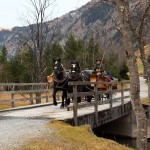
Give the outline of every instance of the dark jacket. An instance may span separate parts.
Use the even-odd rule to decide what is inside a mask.
[[[99,71],[104,71],[104,65],[102,64],[95,64],[94,67],[94,71],[97,71],[95,70],[100,69]]]

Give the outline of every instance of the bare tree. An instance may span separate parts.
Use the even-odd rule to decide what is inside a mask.
[[[146,42],[145,41],[143,36],[145,31],[144,30],[145,26],[146,27],[146,31],[148,26],[150,18],[150,1],[139,0],[135,1],[133,0],[132,3],[135,4],[130,7],[131,21],[131,29],[134,34],[136,39],[138,43],[138,47],[140,51],[141,57],[140,57],[143,64],[143,75],[144,77],[149,79],[148,81],[150,81],[150,64],[148,62],[146,58],[145,53],[144,47]],[[117,26],[121,26],[120,25],[116,23],[116,19],[114,20],[111,18],[116,25],[116,27],[115,29],[122,35],[121,29]],[[114,0],[101,0],[115,5],[116,5],[116,1]],[[148,83],[148,87],[150,87],[150,82]],[[150,94],[149,95],[149,102],[150,100]],[[150,90],[150,88],[148,89]],[[150,93],[150,91],[148,92]]]
[[[140,5],[138,6],[143,9],[140,11],[141,15],[140,14],[139,20],[136,20],[137,24],[137,26],[134,26],[133,24],[135,24],[134,21],[132,23],[132,27],[131,27],[136,36],[137,41],[139,46],[140,53],[140,57],[143,65],[143,76],[148,79],[148,98],[150,103],[150,63],[149,65],[147,58],[146,60],[144,45],[145,47],[145,42],[143,37],[144,27],[147,26],[148,26],[147,23],[149,21],[150,17],[150,1],[148,0],[149,1],[145,1],[145,3],[139,2],[136,6]]]
[[[47,14],[48,11],[50,7],[54,4],[55,0],[29,0],[31,8],[30,6],[28,9],[28,15],[26,20],[25,18],[27,25],[25,29],[25,34],[24,32],[25,38],[23,40],[24,44],[25,42],[26,44],[32,53],[33,61],[34,79],[33,83],[34,82],[42,82],[42,77],[43,73],[46,69],[47,66],[45,65],[44,61],[45,61],[43,57],[45,53],[45,49],[48,42],[52,41],[53,35],[52,33],[52,37],[49,36],[51,31],[50,32],[49,23],[45,21],[47,21],[50,15],[51,14]],[[52,13],[52,11],[49,11],[49,13]]]
[[[133,109],[135,113],[137,124],[138,131],[137,134],[137,149],[142,150],[146,150],[147,148],[147,125],[146,116],[142,105],[140,102],[140,87],[138,71],[137,63],[132,42],[131,22],[131,19],[129,7],[129,1],[127,0],[116,0],[117,10],[122,32],[123,38],[124,46],[126,53],[127,63],[129,68],[130,76],[130,92]]]
[[[137,149],[140,150],[146,150],[147,148],[147,122],[145,113],[142,105],[140,101],[140,86],[138,70],[137,62],[134,50],[134,47],[132,42],[133,36],[132,22],[132,18],[130,12],[129,1],[127,0],[100,0],[100,2],[105,2],[113,4],[117,7],[117,11],[120,28],[121,33],[123,42],[124,44],[124,50],[126,54],[127,64],[129,69],[130,77],[130,96],[133,109],[133,110],[135,114],[137,125],[137,143],[136,141]]]
[[[48,67],[45,59],[45,55],[47,44],[52,42],[54,35],[54,31],[50,31],[53,30],[49,27],[49,23],[47,22],[49,18],[52,13],[52,5],[54,4],[55,0],[29,0],[29,2],[30,6],[27,8],[28,12],[28,16],[27,17],[22,19],[22,21],[26,23],[26,26],[24,32],[23,38],[21,39],[23,47],[29,51],[30,51],[30,55],[32,55],[32,59],[33,59],[30,73],[31,71],[33,81],[31,82],[42,82],[43,80],[43,75],[47,68]],[[36,103],[41,103],[41,98],[40,100],[41,93],[39,92],[37,93],[36,94]],[[37,87],[35,88],[40,89],[40,87]]]

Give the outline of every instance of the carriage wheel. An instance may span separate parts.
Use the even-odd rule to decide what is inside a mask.
[[[98,99],[99,101],[103,100],[103,98],[101,94],[98,95]]]
[[[81,103],[81,97],[77,97],[77,103]]]
[[[103,101],[101,100],[108,98],[103,94],[99,94],[98,96],[98,100],[101,101]],[[107,89],[101,88],[97,90],[101,91],[105,91]]]
[[[91,102],[92,98],[92,96],[86,96],[85,99],[87,102]]]
[[[106,94],[106,98],[109,99],[110,98],[110,94]]]

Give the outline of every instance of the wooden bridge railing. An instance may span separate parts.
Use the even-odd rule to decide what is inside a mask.
[[[98,105],[103,104],[109,103],[110,105],[110,111],[112,111],[113,105],[113,101],[120,100],[121,100],[122,109],[122,113],[124,113],[124,99],[131,97],[129,95],[124,97],[124,92],[127,91],[129,91],[129,82],[90,82],[84,81],[86,82],[75,81],[77,82],[69,82],[69,85],[73,86],[73,93],[68,94],[68,98],[69,97],[73,99],[73,106],[68,106],[68,110],[72,107],[73,107],[73,111],[74,123],[75,126],[78,125],[78,110],[79,108],[83,108],[89,106],[94,106],[95,118],[96,124],[98,124]],[[87,103],[79,104],[77,102],[77,97],[79,97],[92,96],[90,95],[94,96],[94,101],[91,101],[91,103]],[[77,92],[77,86],[90,85],[94,85],[94,89],[88,92]],[[109,85],[109,90],[105,91],[98,88],[98,84],[99,85],[101,84],[105,84]],[[99,96],[103,94],[109,94],[109,99],[99,101]],[[113,98],[113,94],[118,92],[119,94],[119,92],[121,93],[121,97]],[[113,89],[112,87],[113,84],[117,84],[118,89]],[[126,87],[123,85],[127,85]]]
[[[49,98],[53,97],[50,95],[49,97],[48,93],[51,92],[52,92],[52,88],[50,87],[51,85],[47,83],[0,83],[0,104],[5,103],[10,103],[12,108],[16,107],[14,106],[15,102],[22,101],[24,101],[29,100],[31,105],[32,103],[33,105],[33,100],[41,99],[45,98],[46,100],[46,102],[48,102],[48,98]],[[19,98],[15,98],[16,93],[17,94],[25,95],[29,94],[29,97]],[[7,96],[3,96],[5,95],[10,95],[8,96],[11,97],[6,99],[2,97],[9,97]],[[46,93],[44,94],[40,95],[42,94],[40,93]]]

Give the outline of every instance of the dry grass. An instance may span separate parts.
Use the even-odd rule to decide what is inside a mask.
[[[124,84],[126,83],[123,84],[123,89],[125,89],[129,88],[129,83]],[[121,84],[118,84],[117,87],[118,90],[122,89],[121,88]],[[120,81],[123,82],[129,82],[129,80],[122,80],[124,81]]]
[[[140,58],[137,58],[138,71],[140,76],[144,75],[143,74],[143,65]]]
[[[22,101],[18,101],[14,103],[15,105],[15,107],[24,106],[30,105],[31,104],[29,100],[24,100]],[[0,109],[4,109],[11,108],[11,102],[2,102],[4,103],[0,103]],[[28,94],[15,94],[14,97],[14,99],[29,98],[30,98],[30,95]],[[11,94],[0,94],[0,100],[11,100]],[[46,102],[46,98],[44,98],[40,100],[42,101],[40,102],[45,103]],[[50,98],[49,97],[48,102],[52,102],[52,98]],[[48,96],[50,96],[53,94],[50,92],[49,91]],[[44,94],[43,92],[42,96],[46,96],[45,92]],[[36,100],[35,101],[34,99],[33,104],[36,104]],[[58,96],[58,100],[60,100],[60,96]],[[35,97],[35,94],[32,96]]]
[[[137,62],[138,66],[139,75],[143,75],[143,67],[140,57],[140,51],[137,51],[136,54],[137,58]],[[146,57],[150,55],[150,45],[146,45],[145,48],[145,53]]]
[[[99,138],[95,136],[91,130],[90,126],[86,125],[87,126],[74,127],[58,121],[52,121],[47,127],[53,130],[55,130],[55,133],[48,138],[43,137],[43,139],[35,139],[29,142],[24,145],[23,150],[129,150],[132,149],[127,147],[110,140],[108,140],[103,138]]]
[[[145,48],[145,55],[148,56],[150,55],[150,45],[147,45],[143,48]],[[137,56],[140,57],[140,52],[139,49],[136,53]]]
[[[141,102],[143,105],[150,106],[150,102],[149,102],[147,97],[146,97],[142,99],[141,98]]]

